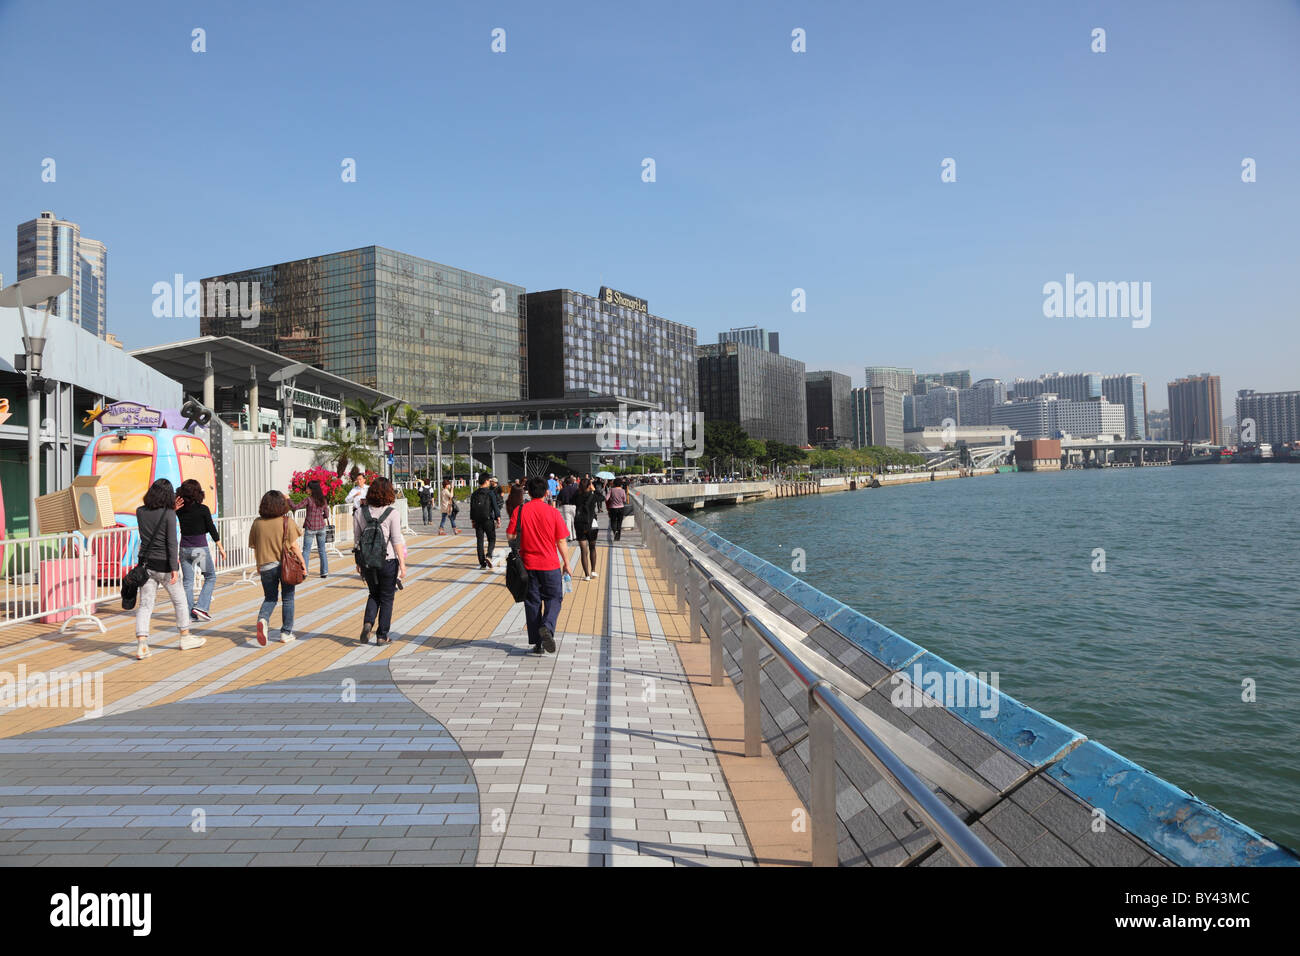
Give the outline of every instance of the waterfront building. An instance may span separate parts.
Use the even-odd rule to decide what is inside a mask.
[[[526,298],[521,286],[377,246],[365,247],[202,279],[201,334],[231,336],[414,404],[527,399],[528,393]],[[242,316],[236,304],[258,303],[251,318]]]
[[[1102,378],[1100,373],[1095,372],[1073,373],[1055,372],[1042,375],[1034,379],[1018,378],[1014,381],[1012,397],[1017,400],[1031,398],[1045,394],[1054,394],[1061,399],[1083,402],[1103,397]]]
[[[853,434],[851,412],[851,380],[849,376],[838,372],[824,370],[806,373],[805,380],[808,431],[807,440],[809,444],[837,447],[846,442],[851,443]]]
[[[1170,441],[1208,442],[1213,445],[1224,445],[1220,383],[1220,376],[1203,373],[1198,376],[1188,376],[1168,384],[1170,424]]]
[[[660,405],[665,411],[694,411],[698,408],[696,350],[697,336],[695,328],[649,313],[647,301],[604,288],[595,296],[568,289],[526,293],[528,390],[529,399],[558,399],[600,395],[618,395]]]
[[[735,421],[753,439],[777,441],[801,447],[807,439],[805,366],[803,362],[772,352],[735,342],[701,345],[696,348],[699,406],[707,420]]]
[[[1300,440],[1300,391],[1268,392],[1257,392],[1252,389],[1238,390],[1236,401],[1236,420],[1239,427],[1247,418],[1254,421],[1254,442],[1277,445]]]
[[[757,326],[747,326],[749,327],[734,328],[726,332],[720,332],[718,336],[718,343],[736,342],[766,351],[779,354],[779,332],[770,332]]]
[[[990,379],[986,378],[978,381],[969,387],[961,388],[958,398],[959,424],[966,426],[991,426],[993,422],[993,409],[1005,403],[1008,397],[1006,385],[999,379]]]
[[[904,451],[918,453],[939,451],[949,447],[958,447],[962,445],[975,446],[1011,445],[1017,433],[1007,426],[970,426],[962,425],[949,429],[933,426],[904,432]]]
[[[1006,403],[993,410],[994,424],[1012,428],[1024,439],[1054,438],[1061,434],[1076,437],[1103,437],[1126,438],[1124,406],[1112,404],[1102,397],[1089,401],[1075,401],[1062,398],[1053,393],[1043,393],[1030,398]]]
[[[912,408],[912,428],[942,425],[948,419],[954,426],[960,422],[959,389],[951,386],[931,384],[924,394],[910,396]]]
[[[901,450],[904,446],[903,407],[903,392],[887,386],[870,386],[851,389],[851,398],[854,447],[861,448],[870,446],[891,447]]]
[[[1125,412],[1125,421],[1127,437],[1134,439],[1143,439],[1147,438],[1146,425],[1145,384],[1141,375],[1130,373],[1102,377],[1102,394],[1110,403],[1123,405]]]
[[[865,387],[869,388],[873,387],[882,386],[893,389],[905,395],[912,394],[917,380],[915,369],[911,368],[883,366],[867,366],[865,370]]]
[[[103,242],[83,237],[78,223],[59,219],[50,211],[42,211],[38,218],[17,225],[17,281],[44,275],[62,275],[72,280],[72,287],[55,299],[53,313],[69,320],[102,340],[107,334],[106,312],[107,250]],[[45,308],[43,302],[34,308]]]

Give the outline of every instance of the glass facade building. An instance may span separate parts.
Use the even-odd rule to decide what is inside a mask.
[[[707,420],[735,421],[751,438],[801,446],[806,442],[808,433],[806,405],[806,368],[803,362],[772,352],[739,343],[720,343],[697,347],[699,406]]]
[[[872,446],[904,449],[903,392],[893,387],[878,385],[851,389],[851,406],[854,447],[861,448]]]
[[[1109,402],[1124,406],[1127,438],[1135,439],[1146,439],[1146,394],[1145,385],[1141,376],[1132,373],[1108,376],[1102,379],[1103,395]]]
[[[849,376],[841,373],[823,370],[806,373],[806,394],[808,429],[807,442],[814,445],[822,444],[834,447],[852,440],[852,426],[850,401],[851,381]]]
[[[56,298],[53,313],[75,323],[100,338],[107,336],[106,310],[107,252],[105,243],[83,237],[77,223],[57,219],[53,212],[44,211],[35,219],[19,224],[17,228],[17,280],[46,275],[61,275],[71,279],[72,286]],[[44,302],[34,308],[44,309]]]
[[[664,411],[698,411],[695,354],[697,331],[692,327],[631,307],[566,288],[526,294],[529,394],[532,399],[570,398],[594,395],[615,395],[660,404]]]
[[[719,333],[718,338],[719,343],[735,342],[779,354],[779,333],[771,332],[756,326],[734,328],[726,332]]]
[[[523,287],[377,246],[367,247],[202,279],[201,334],[232,336],[392,395],[414,405],[524,399],[528,398],[526,300]]]
[[[903,394],[911,394],[917,381],[917,375],[914,368],[883,366],[866,366],[865,371],[865,387],[869,388],[880,386],[888,387]]]

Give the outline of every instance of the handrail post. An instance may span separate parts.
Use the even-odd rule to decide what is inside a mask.
[[[820,681],[808,688],[809,767],[811,779],[811,820],[812,862],[815,867],[829,867],[838,866],[834,738],[834,725],[831,717],[822,706],[816,692],[824,682]]]
[[[677,610],[679,614],[687,612],[687,578],[689,574],[689,558],[684,551],[674,545],[673,552],[675,557],[673,579],[676,592]]]
[[[723,666],[722,603],[722,597],[719,590],[715,587],[708,587],[708,600],[711,686],[722,686]]]
[[[744,614],[742,618],[742,645],[743,701],[745,748],[745,757],[761,756],[760,692],[759,637],[752,627],[749,614]]]
[[[703,578],[702,572],[687,556],[686,561],[688,583],[691,592],[689,602],[691,643],[700,643],[703,637],[702,628],[702,619],[700,606],[701,596],[699,585]]]

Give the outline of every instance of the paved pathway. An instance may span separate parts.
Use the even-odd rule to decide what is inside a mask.
[[[295,644],[258,647],[249,637],[260,590],[222,580],[204,648],[180,653],[169,608],[154,613],[154,657],[136,662],[129,615],[109,615],[109,632],[59,636],[55,627],[28,624],[0,630],[0,671],[44,673],[57,669],[100,676],[104,685],[102,717],[55,703],[28,681],[25,705],[0,707],[0,863],[15,865],[483,864],[494,865],[754,865],[753,854],[675,646],[686,627],[634,531],[614,548],[601,547],[601,578],[576,583],[559,621],[556,655],[528,655],[521,605],[512,604],[499,575],[478,572],[472,536],[415,538],[407,587],[399,594],[391,647],[361,646],[355,642],[365,591],[356,576],[337,573],[299,588]]]

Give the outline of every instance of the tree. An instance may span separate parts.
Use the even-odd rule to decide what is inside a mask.
[[[444,426],[441,430],[441,438],[449,443],[451,454],[451,476],[454,488],[455,468],[455,443],[459,437],[459,429],[449,426]]]
[[[410,473],[413,479],[415,473],[413,450],[413,442],[417,429],[425,418],[420,411],[412,406],[407,405],[402,408],[401,414],[394,416],[392,420],[393,424],[408,430],[408,460]]]
[[[440,426],[431,418],[426,416],[421,418],[421,420],[415,427],[413,431],[425,439],[426,470],[426,477],[428,477],[428,466],[427,457],[429,444],[439,439],[441,432]]]
[[[801,448],[769,439],[765,444],[765,457],[769,459],[775,459],[778,465],[786,465],[804,461],[807,456]]]
[[[705,422],[704,433],[704,457],[708,458],[747,457],[749,436],[737,423],[723,420],[714,420]]]
[[[323,443],[316,451],[316,464],[322,465],[329,464],[335,466],[337,475],[342,476],[350,463],[361,466],[367,470],[376,470],[378,466],[377,457],[373,447],[363,438],[359,439],[349,432],[335,428],[326,430]]]

